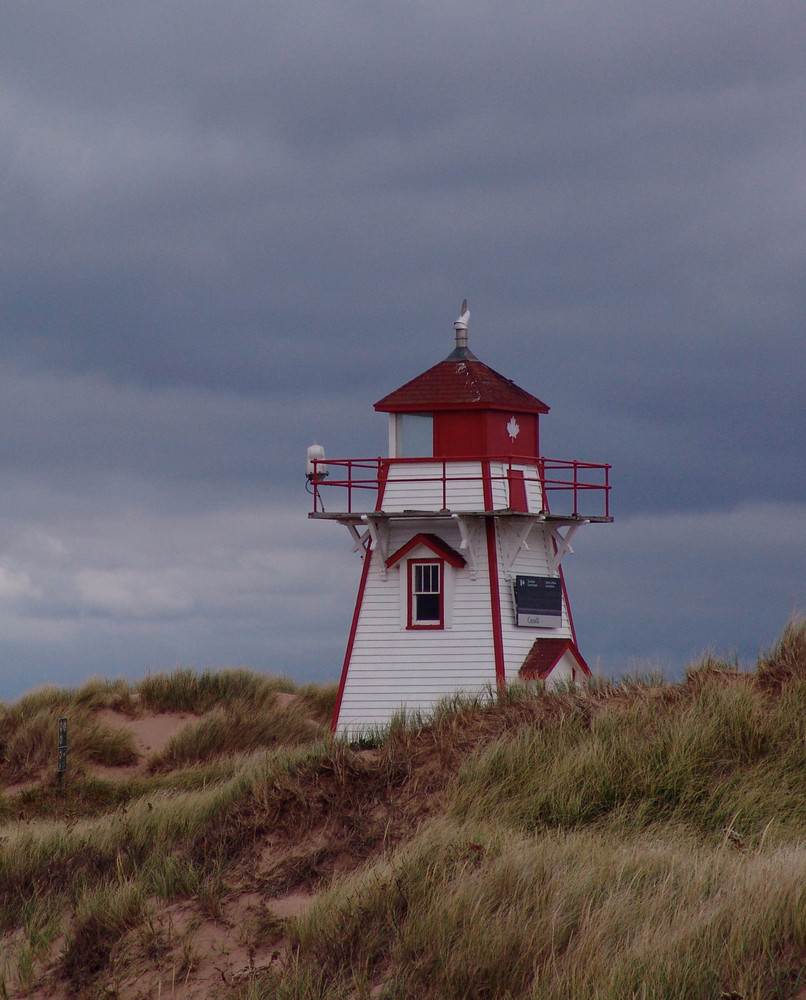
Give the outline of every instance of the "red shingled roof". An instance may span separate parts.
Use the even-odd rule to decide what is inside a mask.
[[[547,413],[549,409],[547,405],[477,359],[470,351],[466,349],[461,357],[450,356],[375,403],[375,409],[384,412],[405,412],[477,409],[500,409],[521,412]]]
[[[590,675],[590,670],[582,657],[573,641],[569,638],[537,638],[519,670],[519,677],[523,679],[545,679],[567,650],[570,650],[585,675]]]

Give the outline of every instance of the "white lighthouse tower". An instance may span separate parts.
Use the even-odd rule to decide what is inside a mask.
[[[456,347],[448,357],[375,403],[375,409],[389,414],[389,458],[325,460],[321,445],[309,449],[308,476],[314,496],[313,518],[332,519],[348,527],[363,563],[332,726],[334,731],[350,734],[388,723],[399,709],[428,711],[442,698],[456,693],[475,693],[523,679],[540,678],[549,685],[577,680],[590,672],[578,648],[560,564],[576,531],[584,524],[609,521],[609,466],[540,457],[539,416],[549,411],[544,403],[477,359],[467,346],[468,311],[466,301],[455,324]]]

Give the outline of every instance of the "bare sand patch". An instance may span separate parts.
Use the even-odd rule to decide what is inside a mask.
[[[267,905],[277,917],[284,919],[299,917],[310,909],[317,897],[309,891],[301,890],[289,894],[281,898],[274,898],[267,900]]]
[[[105,709],[98,713],[99,720],[114,728],[127,730],[132,733],[138,753],[143,756],[162,751],[170,740],[190,719],[195,718],[187,713],[147,713],[140,717],[132,718],[110,709]]]

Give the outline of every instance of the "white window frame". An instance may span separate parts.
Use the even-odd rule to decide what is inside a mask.
[[[423,558],[407,560],[407,629],[444,629],[445,613],[445,560],[435,556],[435,558]],[[436,594],[438,598],[439,613],[437,618],[418,618],[416,614],[418,595],[428,596]],[[428,566],[428,576],[432,578],[434,569],[437,575],[437,590],[426,589],[421,585],[421,589],[417,589],[418,570],[422,570]]]

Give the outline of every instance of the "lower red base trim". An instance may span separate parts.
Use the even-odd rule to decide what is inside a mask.
[[[506,683],[501,614],[499,580],[497,558],[497,544],[494,518],[487,518],[485,523],[491,603],[491,613],[496,682],[498,687],[504,687]],[[490,461],[483,463],[483,479],[485,508],[490,511],[493,507],[491,471]]]
[[[356,633],[372,556],[369,541],[364,555],[362,572],[345,655],[335,706],[330,729],[331,733],[335,733],[338,723],[339,715]]]

